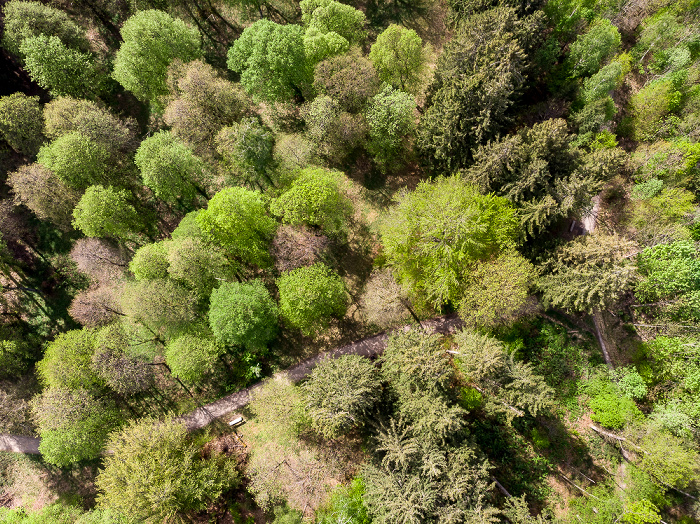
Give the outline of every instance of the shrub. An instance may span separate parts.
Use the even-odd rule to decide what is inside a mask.
[[[643,415],[632,400],[614,393],[602,393],[589,400],[589,407],[595,412],[591,415],[591,419],[611,429],[619,429],[626,425],[627,423],[642,419]]]

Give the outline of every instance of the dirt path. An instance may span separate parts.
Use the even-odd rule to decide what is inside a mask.
[[[281,372],[294,382],[298,382],[307,376],[320,363],[327,359],[334,359],[344,355],[358,355],[369,357],[380,355],[386,347],[388,333],[381,333],[329,351],[321,353]],[[251,393],[262,386],[262,381],[249,387],[210,403],[176,419],[183,422],[189,430],[195,430],[206,426],[214,420],[239,411],[249,403],[252,397]],[[33,437],[23,437],[8,435],[0,435],[0,451],[6,451],[30,454],[38,454],[40,439]],[[445,334],[450,333],[460,328],[463,324],[456,314],[452,314],[421,322],[421,324],[427,332]],[[404,330],[410,329],[413,325],[407,325],[397,329]]]

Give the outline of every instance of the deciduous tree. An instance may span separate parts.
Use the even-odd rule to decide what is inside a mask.
[[[314,75],[314,88],[320,94],[325,95],[337,101],[344,110],[353,113],[360,113],[368,100],[379,92],[381,83],[372,62],[363,56],[359,48],[353,48],[350,52],[329,58],[316,65]]]
[[[173,375],[190,384],[196,384],[200,382],[206,373],[213,369],[217,358],[224,352],[224,348],[210,334],[202,332],[184,334],[169,341],[165,349],[165,359]]]
[[[366,147],[384,171],[392,171],[400,167],[407,155],[407,144],[415,131],[415,102],[412,96],[406,93],[386,87],[383,91],[372,98],[366,111],[366,118],[369,130],[369,140]]]
[[[41,148],[37,156],[37,162],[50,170],[64,183],[77,190],[83,190],[92,185],[106,182],[106,171],[109,152],[101,145],[76,131],[74,131],[63,135]]]
[[[40,378],[47,387],[53,388],[76,389],[84,388],[94,390],[103,386],[102,380],[94,371],[91,366],[91,361],[95,348],[95,331],[86,328],[78,330],[73,330],[60,334],[46,346],[43,359],[37,363],[37,371]]]
[[[110,237],[120,240],[126,240],[133,239],[138,232],[144,228],[139,215],[134,206],[129,203],[130,197],[129,192],[99,185],[93,185],[87,189],[73,211],[74,220],[73,225],[89,237]]]
[[[374,66],[380,79],[390,84],[396,89],[416,94],[420,87],[426,72],[427,54],[422,45],[422,40],[415,31],[393,23],[378,36],[370,51],[369,58]]]
[[[43,142],[43,120],[38,97],[30,97],[18,92],[0,98],[0,133],[8,144],[17,152],[32,157],[37,153]]]
[[[274,163],[273,152],[275,144],[275,137],[271,130],[261,123],[258,118],[243,118],[240,123],[221,129],[216,138],[217,152],[223,157],[225,164],[246,182],[255,187],[264,188],[270,185],[274,185],[273,179]]]
[[[602,18],[597,18],[590,26],[586,32],[578,36],[575,42],[571,44],[569,55],[567,59],[573,75],[578,76],[587,76],[596,73],[607,59],[611,58],[615,54],[621,43],[621,36],[617,28],[609,20]]]

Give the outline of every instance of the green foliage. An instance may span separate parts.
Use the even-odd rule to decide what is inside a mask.
[[[593,133],[597,133],[601,128],[615,116],[616,111],[613,99],[608,96],[596,100],[585,105],[580,111],[573,113],[570,117],[570,122],[578,128],[579,138],[590,137]]]
[[[197,214],[196,221],[206,238],[220,247],[244,264],[248,265],[267,266],[269,262],[268,245],[276,230],[277,226],[276,222],[266,214],[264,202],[261,193],[238,187],[230,187],[219,192],[209,201],[207,209]]]
[[[77,462],[97,458],[102,450],[108,435],[120,422],[120,416],[114,405],[109,401],[96,399],[86,391],[81,389],[70,390],[52,387],[45,391],[33,401],[33,413],[38,425],[41,438],[39,449],[46,461],[60,467],[66,467]]]
[[[224,352],[223,348],[209,335],[201,333],[187,333],[170,340],[165,347],[165,359],[173,375],[190,384],[198,384],[207,372],[214,368],[214,362]]]
[[[591,416],[592,420],[612,429],[618,429],[624,427],[626,424],[643,419],[643,415],[632,400],[615,392],[602,392],[591,398],[588,403],[590,408],[595,412]]]
[[[369,130],[369,140],[366,147],[384,171],[391,171],[400,167],[407,148],[407,142],[415,132],[415,101],[412,96],[387,86],[384,90],[372,98],[366,111],[366,118]]]
[[[2,46],[15,55],[21,56],[21,45],[25,39],[42,35],[58,37],[62,43],[69,48],[87,52],[89,46],[83,29],[79,26],[62,10],[38,2],[17,0],[12,0],[4,5],[3,11],[4,17],[4,29],[2,41]]]
[[[78,132],[74,131],[61,136],[39,150],[37,157],[37,162],[50,170],[64,183],[74,189],[83,190],[92,185],[106,182],[105,167],[109,154],[104,147]]]
[[[303,514],[300,510],[292,509],[285,505],[283,506],[277,506],[274,510],[274,519],[271,524],[302,524],[303,520]]]
[[[166,242],[158,242],[151,244],[147,244],[139,248],[135,253],[129,264],[129,269],[134,275],[137,280],[151,280],[167,277],[169,264],[168,259],[168,247]]]
[[[624,77],[623,64],[619,61],[614,61],[599,70],[596,74],[584,80],[584,85],[582,95],[584,102],[589,103],[607,97],[612,90],[619,87]]]
[[[327,266],[318,263],[308,267],[302,267],[286,273],[278,278],[279,300],[281,314],[284,320],[292,327],[300,330],[304,335],[309,336],[315,335],[321,329],[327,327],[331,317],[341,317],[345,314],[347,307],[347,293],[342,279]]]
[[[568,59],[573,76],[585,76],[595,74],[606,61],[616,53],[621,43],[621,37],[617,28],[608,19],[600,18],[592,23],[586,32],[578,36],[575,42],[571,45]]]
[[[316,524],[337,524],[341,522],[348,524],[371,524],[371,519],[362,499],[365,492],[365,485],[363,479],[358,477],[353,479],[349,485],[335,488],[327,505],[316,512]]]
[[[649,83],[631,97],[629,104],[629,111],[632,116],[632,137],[637,140],[644,141],[655,140],[672,134],[669,127],[673,121],[669,116],[673,111],[678,110],[681,97],[678,87],[671,77],[664,77]]]
[[[213,288],[217,286],[219,281],[234,277],[236,273],[236,265],[230,262],[220,248],[206,244],[201,238],[180,238],[167,243],[168,255],[167,253],[168,272],[169,276],[179,283],[192,290],[194,294],[202,299],[209,297]]]
[[[314,142],[318,153],[329,161],[329,163],[337,165],[342,164],[353,150],[364,145],[365,137],[367,131],[363,116],[342,111],[339,103],[326,95],[316,97],[304,110],[304,118],[306,125],[306,136]]]
[[[229,69],[241,73],[241,83],[248,93],[257,101],[282,101],[305,96],[312,81],[312,70],[305,55],[302,28],[294,24],[280,25],[266,19],[261,19],[245,29],[229,50],[227,64]]]
[[[84,194],[73,211],[74,220],[73,225],[88,237],[110,237],[121,240],[132,239],[137,232],[144,228],[140,216],[134,207],[129,203],[130,193],[125,190],[116,190],[111,187],[104,187],[100,185],[95,185],[87,188]]]
[[[378,35],[376,42],[372,45],[369,58],[374,66],[380,79],[397,89],[416,94],[420,88],[426,72],[427,53],[422,46],[422,40],[413,29],[408,29],[399,25],[393,24]]]
[[[43,119],[38,97],[30,97],[18,92],[0,98],[0,134],[15,151],[30,157],[34,156],[38,151],[43,141]]]
[[[168,202],[174,203],[180,200],[191,202],[197,194],[207,196],[202,187],[208,179],[207,169],[203,161],[196,156],[169,131],[160,131],[144,140],[139,147],[133,160],[140,171],[144,184],[153,190],[156,196]]]
[[[200,44],[200,37],[196,29],[190,27],[180,20],[160,10],[143,10],[133,15],[121,27],[123,42],[116,54],[112,76],[126,89],[133,92],[139,100],[148,101],[157,108],[162,108],[162,103],[159,99],[168,94],[166,82],[167,70],[170,64],[176,59],[187,62],[201,57]]]
[[[681,220],[695,208],[694,204],[695,196],[689,191],[676,187],[665,187],[655,196],[641,201],[637,201],[631,210],[627,223],[631,229],[631,236],[643,245],[649,246],[676,240],[687,240],[690,236],[690,232]]]
[[[31,37],[23,40],[20,49],[25,59],[25,67],[32,79],[42,87],[46,89],[54,96],[70,96],[82,98],[94,98],[100,91],[105,78],[99,66],[95,64],[92,55],[69,48],[56,36],[39,35],[35,37]]]
[[[278,310],[277,306],[262,282],[258,279],[247,283],[231,283],[225,282],[211,293],[209,313],[209,324],[216,339],[222,344],[230,346],[241,346],[252,351],[263,349],[277,335],[278,323]]]
[[[381,395],[381,386],[378,372],[370,361],[358,355],[348,355],[323,362],[314,369],[302,387],[309,416],[312,422],[312,427],[326,438],[335,438],[347,432],[354,427],[363,425],[370,411]]]
[[[614,371],[614,375],[613,379],[617,384],[624,395],[635,400],[641,400],[647,395],[647,387],[645,382],[641,375],[632,367],[627,368],[618,368]]]
[[[332,56],[347,52],[350,46],[361,44],[366,35],[363,29],[366,21],[364,13],[353,7],[333,0],[301,0],[300,5],[302,13],[302,20],[306,28],[304,39],[304,45],[307,58],[313,65]]]
[[[197,445],[191,440],[184,425],[169,420],[162,422],[148,417],[137,422],[133,422],[120,432],[112,435],[107,446],[114,453],[105,457],[104,466],[97,478],[96,483],[101,493],[98,497],[99,505],[130,517],[150,521],[186,522],[185,512],[204,510],[208,503],[217,499],[223,491],[238,484],[238,476],[233,466],[225,457],[214,454],[205,458]]]
[[[18,336],[10,339],[0,340],[0,379],[18,377],[22,375],[26,370],[28,366],[28,361],[31,360],[32,354],[31,348],[28,343]]]
[[[341,108],[351,113],[360,113],[368,100],[380,91],[380,81],[371,61],[362,55],[359,49],[355,48],[349,52],[323,61],[316,65],[314,75],[314,88],[319,94],[327,96],[337,101]]]
[[[346,179],[342,173],[321,168],[308,168],[301,171],[287,191],[271,203],[270,210],[274,215],[281,216],[284,222],[296,225],[303,223],[313,226],[318,226],[328,233],[333,234],[339,234],[343,229],[347,220],[352,212],[352,203],[341,191],[340,184]]]
[[[95,333],[88,329],[68,331],[57,335],[55,339],[46,346],[43,359],[37,363],[37,371],[40,378],[47,387],[54,388],[79,389],[79,388],[98,389],[103,385],[102,381],[92,368],[91,363],[92,356],[95,350]]]
[[[640,427],[631,429],[632,436],[639,442],[639,447],[645,451],[641,455],[638,467],[650,476],[657,483],[682,489],[687,487],[697,476],[700,471],[700,457],[697,451],[685,439],[677,437],[667,432],[659,431],[652,427]]]
[[[622,517],[623,522],[631,524],[657,524],[661,522],[661,515],[659,514],[659,510],[654,504],[647,500],[645,499],[628,504]]]
[[[398,280],[413,293],[439,307],[446,302],[459,303],[466,283],[470,277],[476,262],[490,258],[513,246],[517,227],[515,213],[504,198],[480,194],[478,190],[459,177],[439,178],[431,183],[421,182],[414,192],[400,194],[398,204],[388,212],[381,224],[380,232],[387,260],[393,267]]]
[[[642,200],[654,197],[659,194],[663,187],[663,181],[656,178],[652,178],[644,182],[635,184],[632,189],[632,197],[637,200]]]
[[[223,158],[226,164],[232,168],[247,182],[262,188],[273,184],[272,173],[274,166],[273,150],[275,143],[274,134],[256,118],[243,118],[239,124],[222,128],[216,137],[217,151]]]

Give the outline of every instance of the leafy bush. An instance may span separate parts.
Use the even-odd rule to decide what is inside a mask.
[[[602,393],[589,400],[589,407],[595,412],[591,415],[591,419],[600,423],[604,426],[613,429],[619,429],[631,422],[642,419],[643,415],[632,400],[615,393]]]
[[[365,490],[365,486],[363,480],[357,476],[349,485],[336,488],[331,495],[330,500],[326,506],[318,511],[316,515],[316,524],[337,524],[342,522],[344,524],[371,524],[372,521],[364,504],[363,497]]]
[[[662,190],[664,184],[663,181],[653,177],[645,182],[635,184],[632,189],[632,198],[638,200],[642,200],[654,197]]]
[[[647,387],[644,380],[637,370],[631,367],[616,369],[613,373],[613,378],[624,395],[632,399],[638,400],[644,398],[647,393]]]

